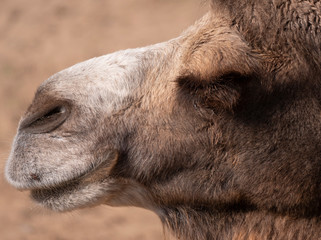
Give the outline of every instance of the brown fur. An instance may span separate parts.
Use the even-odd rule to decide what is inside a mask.
[[[207,122],[187,120],[189,115],[180,109],[185,118],[185,132],[192,132],[195,127],[200,135],[194,133],[191,141],[181,133],[180,138],[175,140],[176,149],[171,151],[172,161],[170,167],[159,170],[159,179],[155,193],[160,205],[165,207],[164,222],[184,239],[231,239],[236,237],[243,239],[321,239],[320,223],[321,201],[321,188],[320,181],[321,173],[320,156],[321,150],[320,91],[321,77],[319,67],[321,63],[319,38],[313,36],[319,35],[320,3],[303,1],[274,1],[231,1],[231,5],[225,2],[221,3],[220,8],[215,8],[217,2],[213,2],[214,18],[204,25],[195,25],[192,38],[187,34],[183,68],[181,74],[178,78],[179,100],[190,111],[198,111],[201,118]],[[159,138],[156,148],[152,148],[154,153],[162,149],[173,149]],[[287,30],[282,21],[292,27]],[[251,225],[258,229],[253,231]]]

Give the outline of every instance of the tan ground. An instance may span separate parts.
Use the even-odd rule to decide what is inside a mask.
[[[94,239],[127,240],[162,239],[162,227],[157,217],[152,213],[140,209],[130,208],[111,208],[106,206],[63,214],[58,214],[46,211],[34,205],[28,198],[28,193],[17,191],[6,183],[3,176],[4,166],[20,116],[29,104],[38,85],[49,76],[62,69],[89,58],[122,49],[147,45],[167,40],[176,36],[205,12],[208,7],[199,0],[46,0],[0,0],[0,174],[0,240],[7,240],[48,240]]]

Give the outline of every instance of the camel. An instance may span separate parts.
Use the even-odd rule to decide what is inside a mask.
[[[177,238],[186,240],[225,239],[321,239],[321,32],[321,0],[245,0],[212,0],[209,12],[175,39],[147,47],[125,50],[91,59],[75,65],[52,76],[38,88],[33,101],[20,122],[6,166],[6,179],[16,188],[30,191],[33,199],[40,204],[55,211],[70,211],[74,209],[105,204],[112,206],[135,206],[151,210],[157,214],[166,228]]]

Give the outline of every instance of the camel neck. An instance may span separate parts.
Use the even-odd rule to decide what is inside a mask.
[[[174,209],[168,209],[164,210],[164,216],[161,217],[163,222],[178,239],[191,240],[210,240],[214,239],[239,240],[272,240],[287,239],[296,240],[317,239],[321,239],[321,216],[309,218],[298,218],[287,216],[282,216],[264,212],[253,211],[232,213],[212,212],[208,210],[199,210],[184,208],[176,208]]]

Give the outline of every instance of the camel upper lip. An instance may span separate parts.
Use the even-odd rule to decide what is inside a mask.
[[[21,191],[26,191],[31,190],[29,191],[48,190],[54,189],[56,190],[60,188],[64,188],[69,185],[76,184],[88,178],[92,175],[99,169],[108,166],[108,161],[96,161],[91,164],[84,170],[77,173],[72,176],[68,176],[63,179],[59,179],[59,181],[50,181],[46,180],[46,176],[40,173],[34,172],[28,175],[29,180],[25,181],[18,181],[12,178],[8,175],[8,171],[6,171],[7,177],[7,181]]]
[[[88,181],[95,181],[104,179],[109,177],[108,173],[109,173],[114,166],[115,163],[118,158],[118,152],[114,150],[110,150],[108,154],[106,154],[105,158],[101,159],[96,159],[86,170],[79,174],[69,179],[59,182],[55,184],[46,185],[29,189],[30,190],[50,190],[54,189],[55,191],[59,189],[74,185]]]
[[[107,164],[104,162],[99,163],[101,164],[97,164],[95,165],[91,164],[89,168],[83,172],[69,179],[50,185],[46,185],[33,188],[27,190],[35,191],[44,190],[52,191],[50,190],[58,191],[59,189],[63,189],[69,186],[76,185],[88,178],[95,173],[97,169],[103,168]]]

